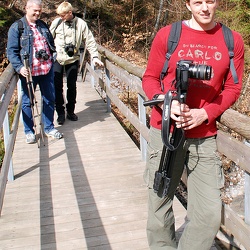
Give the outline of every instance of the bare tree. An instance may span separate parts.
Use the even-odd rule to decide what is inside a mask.
[[[135,12],[135,8],[136,0],[132,0],[131,16],[130,23],[130,33],[134,32],[133,31],[133,27],[134,19],[136,13]]]
[[[162,14],[163,10],[163,6],[164,0],[160,0],[158,13],[155,25],[154,30],[157,31],[159,27],[160,21]]]
[[[155,24],[153,31],[151,34],[150,41],[152,41],[155,35],[159,28],[160,20],[162,15],[163,9],[164,0],[160,0],[159,5],[158,13]]]

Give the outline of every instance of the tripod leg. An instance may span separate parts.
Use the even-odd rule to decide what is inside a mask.
[[[31,84],[32,86],[32,90],[34,98],[34,103],[37,115],[39,117],[40,133],[41,138],[43,143],[43,145],[45,145],[44,142],[44,136],[43,131],[42,120],[41,111],[39,114],[37,99],[36,101],[35,90],[33,84]]]
[[[31,107],[32,117],[35,133],[36,141],[38,145],[39,148],[39,144],[37,138],[37,129],[35,117],[34,102],[34,94],[36,94],[32,91],[34,90],[33,83],[31,82],[27,82],[28,93],[30,101]]]
[[[32,78],[31,70],[29,66],[29,55],[26,53],[24,56],[24,65],[26,69],[27,69],[29,73],[26,78],[28,90],[28,92],[30,100],[32,113],[32,117],[35,131],[35,136],[37,137],[37,131],[35,118],[34,107],[35,105],[37,115],[40,119],[39,118],[40,130],[40,135],[43,142],[44,143],[43,129],[42,122],[41,114],[39,114],[37,102],[35,94],[35,91]],[[36,138],[37,143],[39,149],[39,146],[38,139]]]

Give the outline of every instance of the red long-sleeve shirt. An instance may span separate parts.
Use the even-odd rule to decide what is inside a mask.
[[[152,99],[154,95],[163,93],[164,95],[169,89],[174,90],[173,82],[176,76],[176,63],[181,60],[191,60],[196,64],[203,64],[212,66],[213,73],[210,80],[189,79],[186,103],[190,108],[204,108],[208,116],[208,120],[199,126],[185,132],[186,138],[199,138],[211,136],[216,134],[216,119],[238,99],[241,90],[244,65],[244,44],[242,38],[239,33],[233,31],[234,43],[234,62],[239,81],[238,85],[234,83],[229,67],[229,60],[228,49],[225,43],[221,25],[217,24],[214,28],[208,31],[202,31],[194,30],[182,23],[182,30],[180,40],[176,49],[169,61],[169,66],[167,74],[163,80],[164,88],[164,92],[162,91],[160,81],[160,74],[165,61],[165,55],[167,51],[167,41],[171,26],[167,26],[163,28],[157,33],[152,45],[146,70],[142,80],[142,86],[148,98]],[[160,109],[154,107],[151,114],[150,125],[161,130],[161,119],[162,113]]]

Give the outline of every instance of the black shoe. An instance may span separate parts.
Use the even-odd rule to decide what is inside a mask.
[[[60,125],[63,125],[65,121],[65,114],[60,114],[62,115],[58,115],[57,123]]]
[[[78,116],[76,114],[72,113],[67,113],[67,119],[68,119],[72,121],[77,121],[78,120]]]

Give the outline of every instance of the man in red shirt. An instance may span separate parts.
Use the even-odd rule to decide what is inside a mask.
[[[235,85],[229,66],[229,60],[228,49],[225,43],[221,25],[215,21],[215,13],[220,0],[190,0],[185,3],[191,14],[191,19],[182,22],[182,31],[178,45],[170,59],[167,73],[161,84],[160,75],[164,64],[168,37],[170,32],[170,25],[163,28],[157,33],[152,45],[147,66],[142,83],[145,92],[149,99],[157,98],[162,99],[169,90],[175,90],[173,83],[176,77],[176,70],[177,62],[181,60],[190,60],[195,64],[212,65],[212,76],[210,80],[193,79],[189,77],[186,103],[181,105],[177,100],[172,100],[171,111],[171,117],[177,128],[182,128],[185,132],[184,146],[178,149],[169,191],[167,197],[159,198],[153,189],[155,173],[158,169],[162,151],[161,125],[162,121],[162,103],[152,108],[150,124],[150,140],[148,144],[147,161],[144,178],[148,186],[149,197],[148,204],[148,214],[147,233],[150,249],[208,250],[210,249],[221,222],[221,207],[220,190],[224,184],[223,173],[219,157],[216,152],[216,119],[237,100],[241,92],[244,61],[244,46],[242,38],[238,33],[233,31],[234,45],[234,63],[239,81]],[[186,163],[188,178],[188,193],[187,224],[181,237],[179,243],[176,242],[172,204],[175,191],[183,171],[184,162]]]

